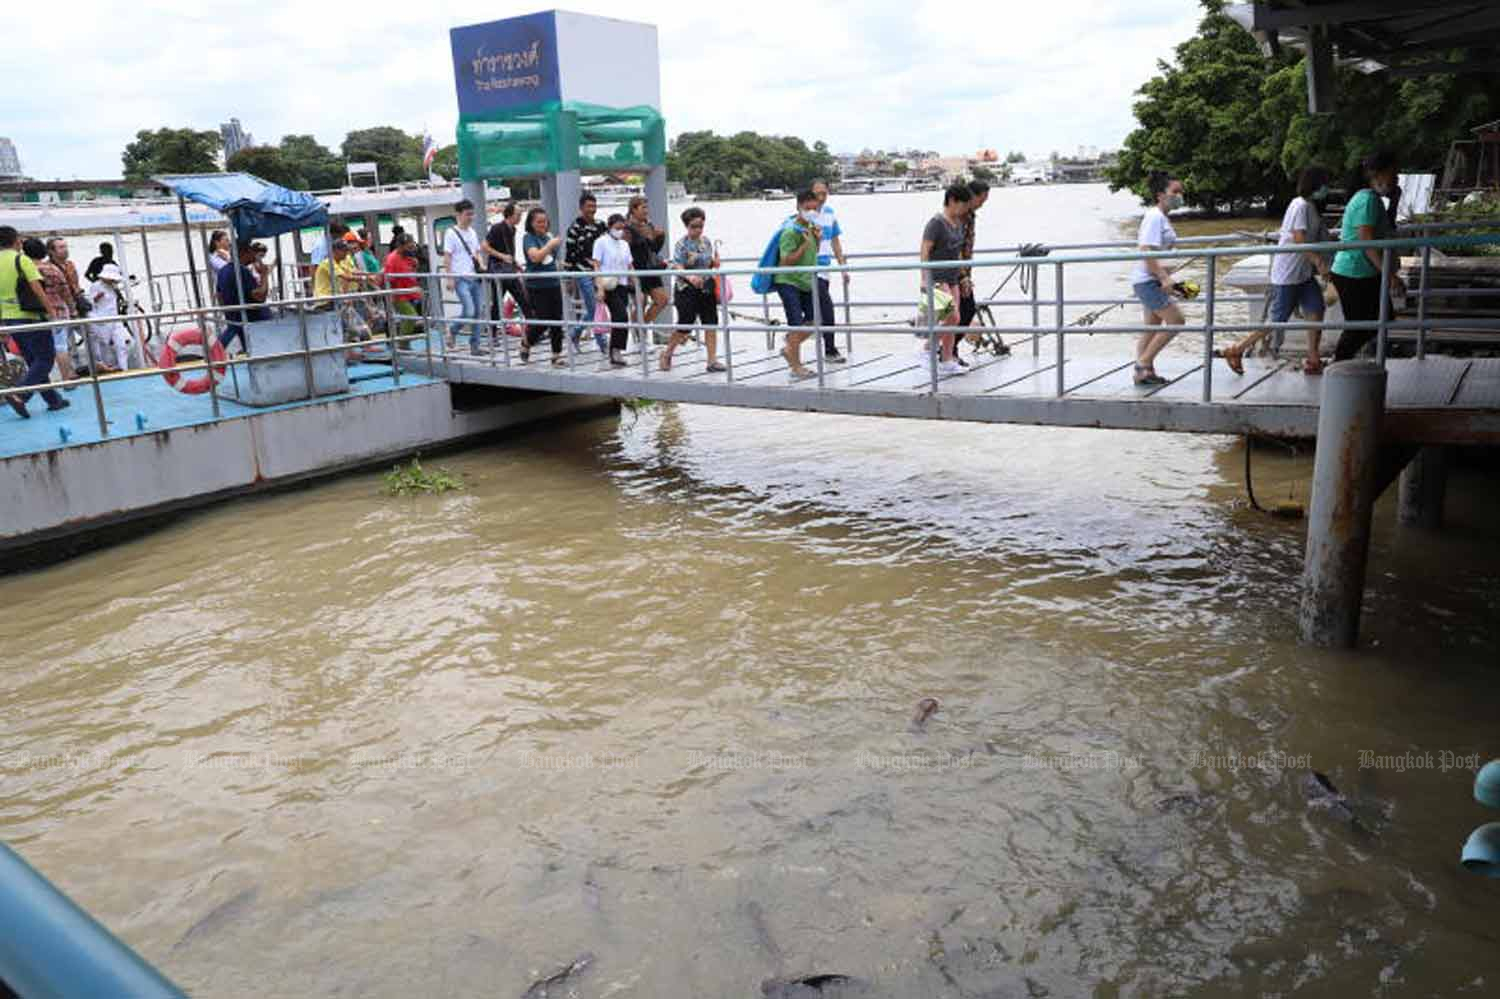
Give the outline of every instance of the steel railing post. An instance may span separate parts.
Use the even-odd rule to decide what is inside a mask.
[[[1427,300],[1431,249],[1429,245],[1422,248],[1420,277],[1419,281],[1417,347],[1416,355],[1419,360],[1425,358]]]
[[[395,336],[395,312],[392,299],[392,292],[391,288],[385,288],[383,298],[387,320],[387,339],[391,365],[393,385],[398,387],[400,383],[400,367]]]
[[[726,372],[726,382],[731,385],[734,381],[733,362],[733,352],[730,327],[731,319],[728,302],[720,294],[720,303],[721,328]],[[719,287],[723,288],[725,284],[722,273],[722,263],[721,261]]]
[[[1202,401],[1206,403],[1212,401],[1212,382],[1214,351],[1214,330],[1216,306],[1216,273],[1217,257],[1212,255],[1207,258],[1204,345],[1204,368],[1202,394]]]
[[[1391,299],[1390,294],[1390,283],[1393,261],[1393,251],[1387,248],[1382,251],[1379,318],[1377,323],[1376,360],[1381,366],[1385,366],[1387,354],[1387,326],[1390,316]]]
[[[928,330],[928,352],[930,387],[932,394],[936,395],[938,391],[938,356],[935,303],[935,279],[929,270],[918,272],[926,281],[926,295]]]
[[[576,371],[578,344],[574,335],[576,331],[572,328],[574,308],[570,291],[577,289],[576,282],[565,279],[564,275],[572,275],[578,272],[559,270],[559,290],[562,303],[562,330],[568,353],[568,364],[570,371]]]
[[[1055,280],[1056,296],[1055,311],[1056,333],[1056,394],[1060,399],[1065,393],[1064,286],[1064,264],[1059,262],[1055,264]]]
[[[812,276],[812,315],[813,335],[816,342],[815,355],[817,370],[817,382],[820,389],[825,388],[825,350],[823,340],[821,297],[819,289],[819,273],[815,271]]]
[[[1033,328],[1032,341],[1032,351],[1034,359],[1039,357],[1040,317],[1039,282],[1039,264],[1029,264],[1030,273],[1031,323]]]
[[[314,373],[310,347],[310,339],[307,324],[307,315],[305,306],[298,306],[297,310],[299,321],[299,331],[302,345],[306,386],[309,400],[314,397]]]
[[[96,409],[100,430],[101,438],[109,437],[108,424],[97,368],[97,363],[91,337],[84,325],[83,338],[89,363],[91,385],[96,404]]]
[[[850,275],[846,270],[840,274],[841,279],[846,331],[846,354],[852,354],[853,339],[852,318],[852,307],[850,303]]]
[[[637,276],[632,275],[631,279],[634,292],[635,311],[638,322],[637,334],[640,346],[640,355],[643,377],[649,378],[649,352],[647,340],[649,335],[649,330],[644,318],[646,306],[640,281]]]

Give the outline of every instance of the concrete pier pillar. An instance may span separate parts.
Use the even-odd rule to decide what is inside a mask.
[[[1305,643],[1334,647],[1353,647],[1356,643],[1365,578],[1373,506],[1379,491],[1380,435],[1385,403],[1386,370],[1371,361],[1347,361],[1330,365],[1323,379],[1299,618],[1301,638]]]
[[[1403,471],[1400,478],[1398,508],[1398,521],[1403,524],[1435,529],[1442,527],[1447,477],[1447,452],[1442,446],[1425,446],[1415,455]]]

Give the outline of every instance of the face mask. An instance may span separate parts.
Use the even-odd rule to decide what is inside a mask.
[[[617,228],[612,228],[609,233],[611,237],[617,240],[623,240],[625,237],[625,230]]]
[[[803,220],[809,223],[816,223],[819,218],[819,212],[815,210],[806,210],[801,213]]]
[[[1323,185],[1312,193],[1312,199],[1316,201],[1324,201],[1328,198],[1329,192],[1327,185]]]
[[[1184,204],[1184,197],[1180,194],[1169,194],[1166,200],[1166,206],[1169,211],[1182,208]]]

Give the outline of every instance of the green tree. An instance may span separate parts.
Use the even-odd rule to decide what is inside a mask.
[[[905,176],[909,171],[909,164],[903,160],[897,160],[892,163],[891,167],[892,173],[896,176]]]
[[[457,178],[459,174],[458,159],[458,148],[456,144],[451,144],[439,148],[433,159],[431,170],[440,176],[450,179]]]
[[[834,162],[825,143],[814,143],[812,149],[799,137],[766,136],[751,132],[741,132],[727,138],[709,131],[681,133],[672,142],[666,160],[668,177],[683,183],[692,191],[745,195],[761,189],[776,187],[790,189],[806,186],[815,178],[829,175]]]
[[[422,166],[422,139],[391,126],[379,126],[349,132],[342,144],[341,151],[346,162],[376,162],[382,183],[395,183],[420,179],[425,176]]]
[[[994,183],[999,179],[999,175],[993,170],[983,164],[972,167],[971,174],[973,179],[983,181],[987,183]]]
[[[1267,152],[1275,132],[1262,104],[1262,85],[1279,66],[1265,59],[1252,36],[1220,11],[1218,0],[1208,0],[1196,36],[1176,47],[1174,63],[1158,62],[1160,73],[1141,87],[1134,111],[1140,126],[1127,137],[1116,165],[1107,172],[1112,189],[1128,188],[1147,198],[1147,180],[1152,170],[1165,170],[1184,181],[1186,201],[1214,212],[1224,206],[1241,206],[1252,200],[1286,195],[1290,186],[1285,173]]]
[[[240,150],[226,162],[226,169],[233,172],[246,172],[272,183],[295,190],[305,190],[308,186],[307,180],[286,158],[277,146],[254,146]]]
[[[216,155],[221,146],[221,139],[217,131],[162,127],[155,130],[141,130],[137,132],[135,140],[127,145],[121,155],[125,179],[134,181],[143,180],[157,174],[177,173],[181,174],[219,172]]]
[[[1008,164],[1023,162],[1026,160],[1026,155],[1022,152],[1018,150],[1009,152],[1005,158],[1005,162]]]
[[[345,177],[344,163],[337,155],[317,141],[312,135],[302,134],[283,135],[278,147],[284,161],[288,168],[303,179],[305,190],[329,190],[342,187]]]

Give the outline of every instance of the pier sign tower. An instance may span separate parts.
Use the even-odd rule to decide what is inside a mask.
[[[665,130],[661,107],[657,28],[653,25],[554,10],[450,29],[459,115],[457,138],[460,177],[470,200],[483,204],[483,182],[488,179],[538,177],[555,232],[565,230],[576,210],[581,173],[643,173],[654,223],[666,230]]]

